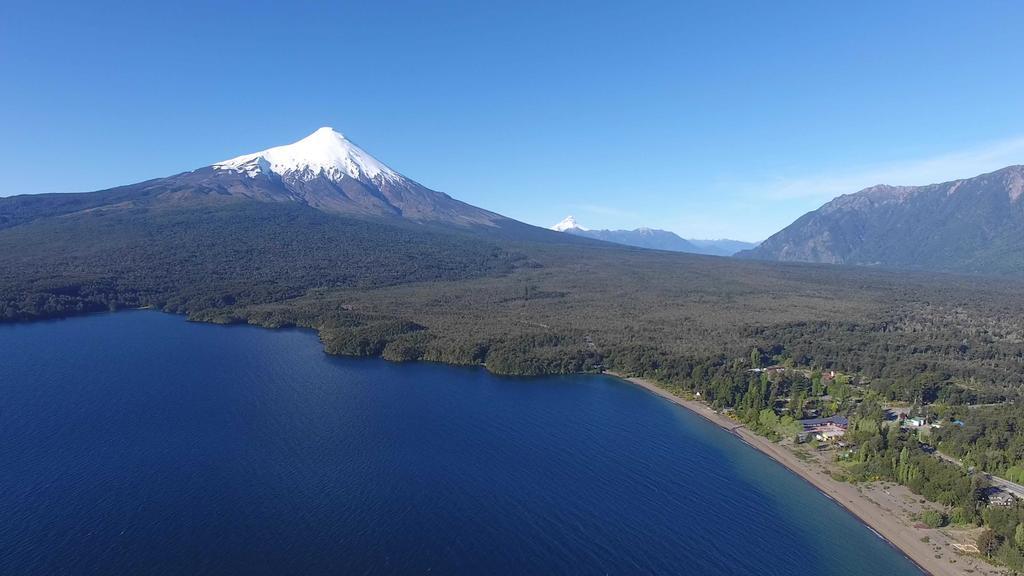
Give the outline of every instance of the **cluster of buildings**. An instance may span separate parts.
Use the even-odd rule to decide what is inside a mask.
[[[783,374],[789,372],[794,372],[799,373],[808,378],[812,377],[812,370],[805,368],[788,367],[784,365],[774,365],[766,367],[748,369],[748,372],[759,373],[766,373],[770,375],[777,374]],[[839,374],[834,370],[823,370],[821,373],[821,380],[826,383],[833,382]]]
[[[833,416],[826,418],[820,418],[800,420],[803,430],[798,436],[798,441],[803,442],[813,439],[820,441],[830,441],[835,440],[844,436],[848,427],[849,422],[847,418],[842,416]]]
[[[940,428],[944,425],[942,421],[932,420],[923,416],[910,417],[907,413],[891,409],[888,410],[889,418],[894,419],[898,422],[901,428],[907,430],[915,430],[929,428]],[[949,424],[962,427],[965,424],[959,420],[953,420],[948,422]]]
[[[800,420],[803,430],[798,437],[799,442],[803,442],[813,439],[820,441],[832,441],[844,436],[849,424],[847,417],[837,416],[825,418],[817,418]],[[896,420],[901,428],[911,430],[922,430],[943,427],[943,422],[930,420],[924,417],[911,417],[904,413],[894,413],[890,411],[891,416]],[[961,420],[953,420],[945,423],[956,426],[965,426]]]

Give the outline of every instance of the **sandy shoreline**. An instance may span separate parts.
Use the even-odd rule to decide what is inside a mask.
[[[936,558],[935,548],[927,542],[922,542],[922,538],[932,531],[918,529],[907,525],[906,521],[880,507],[877,503],[865,496],[855,485],[835,480],[824,471],[801,460],[790,450],[750,431],[741,423],[716,412],[703,402],[684,399],[660,387],[651,381],[640,378],[632,378],[609,372],[608,374],[637,385],[693,412],[711,422],[729,431],[749,445],[775,460],[810,483],[820,491],[843,507],[876,533],[914,562],[927,574],[934,576],[950,576],[963,575],[970,570],[975,574],[996,574],[1003,571],[977,560],[968,563],[969,558],[961,558],[956,564],[945,558]]]

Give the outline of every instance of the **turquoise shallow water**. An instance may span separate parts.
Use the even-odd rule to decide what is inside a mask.
[[[172,315],[139,311],[0,328],[0,574],[728,574],[909,575],[921,572],[872,532],[801,479],[710,423],[641,389],[610,377],[500,378],[478,369],[326,357],[312,332],[192,324]]]

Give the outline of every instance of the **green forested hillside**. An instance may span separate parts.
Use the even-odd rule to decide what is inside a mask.
[[[300,205],[238,202],[187,209],[135,209],[85,212],[36,221],[0,230],[0,319],[22,320],[131,306],[152,306],[183,313],[295,298],[314,288],[360,287],[367,288],[412,281],[453,280],[507,273],[525,258],[494,243],[436,232],[424,227],[332,216]]]
[[[818,209],[806,214],[753,249],[739,253],[740,257],[766,260],[839,263],[907,269],[938,270],[1021,277],[1024,268],[1024,166],[1017,165],[971,178],[918,187],[880,185],[836,198]]]
[[[0,229],[0,318],[19,320],[131,306],[153,306],[201,320],[307,326],[320,331],[328,352],[481,364],[498,373],[525,374],[587,370],[599,365],[654,377],[673,386],[744,388],[752,348],[771,358],[854,373],[889,397],[904,399],[1014,394],[1024,380],[1024,295],[1018,282],[948,275],[904,274],[861,268],[756,262],[643,250],[596,242],[523,226],[523,231],[442,228],[329,215],[298,204],[235,202],[185,209],[140,208],[79,212]]]
[[[596,363],[692,388],[716,380],[734,380],[744,389],[751,348],[758,348],[768,357],[790,358],[795,364],[857,372],[894,398],[912,399],[923,393],[936,394],[944,386],[1011,391],[1022,383],[1021,363],[1024,304],[1015,285],[955,277],[904,276],[842,268],[747,263],[707,257],[588,247],[532,247],[520,247],[543,266],[520,268],[508,275],[455,282],[415,283],[367,291],[348,289],[321,291],[288,302],[224,311],[208,310],[199,317],[214,318],[225,313],[270,325],[293,319],[315,327],[323,310],[346,310],[346,317],[363,325],[392,320],[410,321],[426,329],[393,340],[413,338],[420,344],[411,353],[393,356],[453,362],[485,361],[491,370],[507,373],[572,372]]]

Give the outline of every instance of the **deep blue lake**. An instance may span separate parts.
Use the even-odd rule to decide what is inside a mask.
[[[910,562],[810,485],[722,430],[640,388],[608,376],[501,378],[477,369],[328,357],[312,332],[194,324],[164,313],[136,311],[30,324],[0,326],[0,574],[725,574],[920,575]]]

